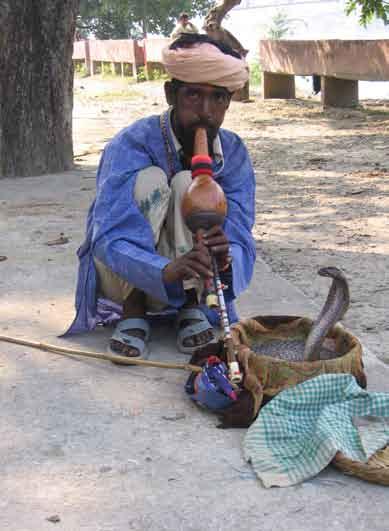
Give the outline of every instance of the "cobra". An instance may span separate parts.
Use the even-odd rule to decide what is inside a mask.
[[[305,341],[297,339],[283,340],[276,339],[260,344],[253,345],[252,350],[259,354],[283,359],[291,361],[312,361],[336,358],[339,354],[323,346],[324,341],[331,328],[339,321],[343,318],[349,306],[350,300],[349,289],[347,280],[343,272],[336,267],[323,267],[317,272],[321,276],[331,278],[332,282],[324,305],[312,326],[310,332]]]

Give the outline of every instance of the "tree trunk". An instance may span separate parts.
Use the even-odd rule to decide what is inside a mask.
[[[147,21],[148,13],[147,14],[148,9],[147,0],[143,0],[142,11],[142,28],[143,38],[146,39],[147,39],[148,31],[148,19]]]
[[[61,171],[71,169],[73,164],[72,129],[73,83],[73,68],[72,59],[75,24],[79,0],[0,0],[0,177],[27,176]]]

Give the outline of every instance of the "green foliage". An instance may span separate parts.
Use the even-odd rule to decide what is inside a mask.
[[[154,68],[151,72],[150,77],[151,80],[160,80],[158,81],[167,80],[169,77],[165,71],[158,68]]]
[[[304,19],[298,18],[289,18],[287,14],[282,11],[278,11],[272,19],[271,24],[267,27],[266,34],[266,38],[274,40],[278,40],[288,36],[293,35],[294,31],[298,25],[303,24],[307,29],[308,26]]]
[[[116,2],[112,1],[112,6],[104,0],[80,0],[79,14],[77,20],[77,25],[76,30],[78,38],[86,38],[92,35],[100,39],[109,39],[114,31],[116,34],[116,38],[129,38],[128,25],[125,20],[125,4],[120,0]],[[116,6],[114,7],[115,2]]]
[[[77,25],[77,36],[82,39],[92,35],[99,39],[140,38],[148,33],[159,34],[169,36],[176,23],[179,13],[185,11],[192,17],[198,15],[202,17],[214,3],[214,0],[198,0],[194,2],[190,0],[81,0]]]
[[[148,76],[147,75],[145,67],[139,67],[137,71],[137,80],[138,82],[151,81],[160,81],[167,80],[168,76],[164,70],[159,68],[155,68],[149,69]]]
[[[115,90],[102,92],[98,94],[93,95],[92,97],[94,101],[98,101],[107,103],[114,102],[130,100],[141,97],[138,91],[128,88],[129,89]]]
[[[85,62],[77,61],[76,63],[75,61],[74,69],[75,75],[80,78],[83,78],[88,76],[87,70]]]
[[[142,66],[138,68],[137,73],[137,78],[138,82],[142,82],[147,81],[147,79],[145,67]]]
[[[359,12],[359,21],[361,25],[365,26],[375,18],[381,19],[385,24],[389,24],[389,3],[384,0],[347,0],[346,5],[346,11],[347,15],[355,11]]]
[[[271,26],[268,28],[267,37],[270,39],[277,40],[282,39],[282,37],[286,36],[290,29],[290,21],[287,15],[284,12],[280,11],[272,18]]]
[[[262,72],[260,64],[258,59],[257,59],[250,64],[250,85],[257,86],[261,84],[262,82]]]

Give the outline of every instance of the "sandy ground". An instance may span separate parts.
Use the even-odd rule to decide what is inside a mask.
[[[386,488],[350,478],[329,467],[313,479],[287,489],[263,489],[249,464],[243,460],[242,447],[245,430],[216,430],[217,418],[194,405],[184,392],[187,373],[146,368],[127,369],[95,360],[61,356],[2,342],[0,349],[1,406],[0,441],[0,529],[10,531],[48,531],[54,528],[69,531],[243,530],[284,531],[367,531],[387,531],[389,514]],[[315,275],[318,266],[330,263],[342,266],[351,280],[353,303],[345,323],[363,339],[369,390],[389,391],[388,368],[367,350],[384,355],[385,266],[387,245],[384,232],[386,197],[384,149],[388,111],[381,105],[369,105],[368,110],[325,112],[316,101],[266,102],[257,99],[251,104],[233,104],[226,125],[243,135],[252,156],[258,177],[256,237],[260,256],[251,286],[238,301],[241,317],[257,314],[315,315],[329,284]],[[77,168],[71,172],[20,179],[1,180],[0,217],[0,254],[9,258],[0,262],[0,334],[103,352],[112,331],[106,328],[64,340],[57,337],[72,320],[76,271],[76,250],[83,237],[87,209],[94,195],[95,169],[104,143],[122,127],[139,117],[165,109],[161,83],[132,87],[112,82],[81,80],[76,91],[74,125]],[[151,359],[184,362],[175,347],[175,333],[155,326],[150,345]],[[70,240],[65,244],[47,246],[62,234]]]
[[[263,101],[257,94],[251,103],[232,103],[224,125],[242,136],[248,148],[257,174],[257,216],[254,231],[259,255],[277,272],[294,283],[310,298],[321,304],[328,290],[328,281],[317,276],[318,267],[333,264],[343,269],[350,281],[351,305],[344,322],[380,358],[389,362],[389,349],[386,345],[389,334],[387,315],[389,304],[387,279],[389,240],[388,226],[389,184],[388,136],[389,132],[389,101],[363,101],[357,110],[339,109],[323,110],[318,99],[276,100]],[[145,115],[159,113],[165,108],[162,82],[127,86],[125,82],[76,80],[75,115],[74,127],[76,160],[81,165],[96,165],[99,153],[106,141],[120,128]]]

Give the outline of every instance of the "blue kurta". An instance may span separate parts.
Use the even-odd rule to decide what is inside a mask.
[[[78,250],[79,268],[76,298],[76,317],[66,334],[81,332],[93,329],[97,324],[104,324],[120,317],[121,308],[107,300],[98,298],[94,256],[129,283],[169,306],[179,308],[184,304],[186,298],[181,281],[167,285],[162,281],[162,271],[170,260],[156,252],[151,226],[141,213],[132,195],[138,171],[151,166],[158,166],[171,178],[166,149],[162,135],[159,115],[140,120],[118,133],[105,149],[99,165],[96,182],[96,197],[88,212],[85,241]],[[255,245],[251,232],[255,216],[255,179],[253,169],[246,149],[240,138],[232,132],[220,129],[219,133],[224,159],[214,163],[215,178],[225,192],[228,204],[228,211],[223,228],[229,240],[233,259],[232,274],[225,296],[232,321],[236,320],[232,302],[249,285],[255,260]],[[164,121],[170,146],[174,173],[184,169],[174,144],[168,112],[161,117]]]

